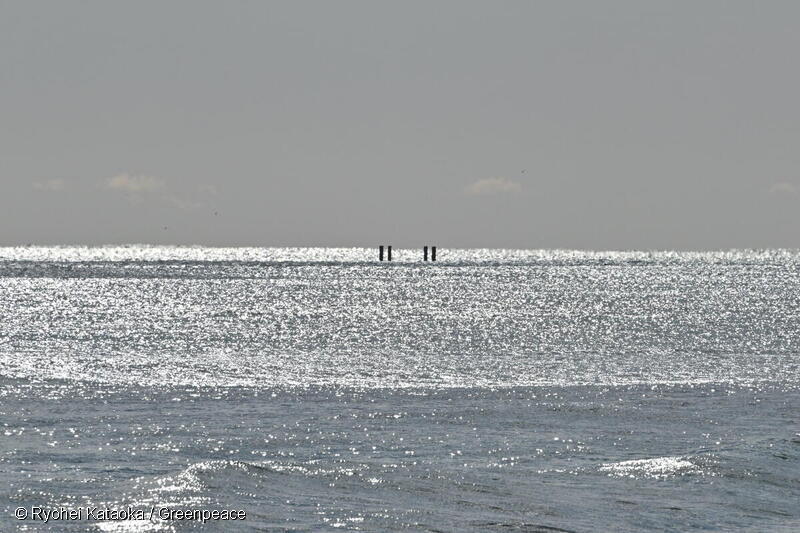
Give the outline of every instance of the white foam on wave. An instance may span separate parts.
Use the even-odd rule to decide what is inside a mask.
[[[99,522],[94,525],[98,530],[109,533],[150,533],[162,531],[175,531],[174,527],[170,524],[165,522],[157,522],[145,520],[128,520],[124,521],[113,521]]]
[[[712,475],[714,473],[706,470],[686,456],[666,456],[653,458],[630,460],[611,463],[606,463],[599,467],[599,471],[605,473],[611,477],[625,477],[635,479],[665,479],[673,477],[691,475]]]

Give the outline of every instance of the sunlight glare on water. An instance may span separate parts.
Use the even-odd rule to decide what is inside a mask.
[[[210,249],[195,247],[133,247],[77,248],[0,248],[0,306],[16,311],[8,316],[0,342],[0,360],[8,376],[129,384],[272,387],[277,386],[342,385],[370,387],[432,387],[728,382],[745,383],[769,380],[776,376],[796,383],[800,371],[793,357],[798,345],[800,257],[785,251],[694,253],[441,250],[438,263],[423,263],[417,250],[398,250],[396,262],[376,262],[373,249]]]

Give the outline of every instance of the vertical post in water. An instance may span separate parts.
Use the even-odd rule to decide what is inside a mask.
[[[431,255],[431,259],[432,261],[436,261],[436,246],[432,246]]]
[[[428,246],[424,246],[423,249],[423,260],[426,261],[428,260]]]
[[[387,255],[388,261],[392,261],[392,246],[390,245],[388,245]]]
[[[385,246],[381,245],[379,247],[379,260],[382,261],[384,260],[384,247]]]

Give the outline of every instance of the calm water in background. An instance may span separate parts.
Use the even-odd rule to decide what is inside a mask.
[[[0,531],[330,530],[495,531],[800,530],[800,253],[785,251],[710,253],[609,253],[440,249],[437,264],[422,263],[419,250],[395,250],[393,263],[377,263],[372,249],[255,249],[120,247],[112,248],[0,248]],[[15,506],[234,508],[247,510],[247,521],[209,524],[161,522],[39,523],[12,519]]]

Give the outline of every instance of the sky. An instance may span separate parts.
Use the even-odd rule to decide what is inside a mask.
[[[800,68],[799,1],[571,1],[376,1],[102,1],[40,2],[0,1],[0,244],[196,244],[218,246],[413,246],[627,250],[766,248],[800,248]]]

